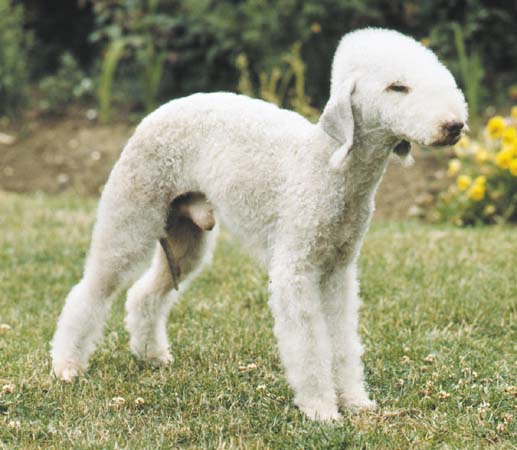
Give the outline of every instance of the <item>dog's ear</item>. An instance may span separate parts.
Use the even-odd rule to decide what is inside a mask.
[[[318,124],[327,134],[342,144],[333,154],[330,159],[330,164],[332,168],[339,169],[343,167],[347,154],[353,143],[354,135],[354,122],[351,97],[355,88],[355,79],[349,77],[340,86],[337,93],[332,96],[326,105]]]

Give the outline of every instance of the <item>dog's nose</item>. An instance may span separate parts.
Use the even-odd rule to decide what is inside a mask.
[[[452,121],[454,122],[446,122],[443,126],[444,129],[449,137],[455,137],[459,136],[460,133],[464,126],[463,122]]]

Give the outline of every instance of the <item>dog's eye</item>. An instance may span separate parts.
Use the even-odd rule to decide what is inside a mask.
[[[407,86],[399,83],[391,83],[386,89],[386,90],[391,91],[404,93],[408,93],[410,90],[411,89]]]

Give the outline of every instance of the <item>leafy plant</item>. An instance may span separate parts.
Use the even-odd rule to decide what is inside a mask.
[[[0,114],[12,114],[18,111],[25,102],[28,76],[27,59],[27,47],[29,43],[30,37],[23,29],[23,19],[24,11],[22,5],[12,5],[11,0],[0,0]]]
[[[109,119],[111,114],[112,88],[113,82],[117,66],[122,56],[125,46],[125,41],[122,39],[116,39],[111,42],[107,48],[103,58],[101,76],[97,93],[99,105],[99,120],[106,123]]]
[[[39,108],[44,112],[50,114],[60,114],[70,102],[84,99],[93,94],[93,81],[84,74],[75,58],[70,53],[66,53],[61,56],[58,71],[53,75],[48,76],[42,79],[38,84],[39,92],[42,98],[39,102]]]
[[[237,91],[242,94],[250,96],[255,96],[255,90],[251,78],[249,68],[249,64],[247,56],[243,53],[240,53],[235,60],[235,65],[240,74],[237,87]]]
[[[155,48],[151,37],[149,34],[146,38],[146,44],[143,50],[143,55],[139,58],[143,65],[143,70],[142,79],[144,102],[147,114],[148,113],[155,109],[161,80],[162,79],[164,63],[166,58],[166,54],[165,51],[160,51]]]
[[[269,73],[264,70],[259,73],[257,86],[254,86],[249,68],[248,59],[245,54],[240,54],[236,59],[235,64],[240,73],[237,89],[240,93],[254,97],[258,97],[281,106],[291,108],[310,119],[315,120],[319,117],[320,111],[312,106],[305,90],[305,64],[301,57],[301,44],[298,42],[291,47],[290,51],[283,54],[280,65],[274,67]]]
[[[294,85],[290,100],[293,109],[305,116],[312,119],[318,118],[320,113],[317,109],[311,106],[309,97],[306,95],[305,84],[305,75],[306,69],[305,64],[301,56],[301,43],[295,43],[289,53],[285,55],[285,60],[291,69],[293,76]]]
[[[469,116],[472,127],[477,127],[479,119],[480,108],[482,92],[482,87],[481,83],[484,73],[483,67],[479,53],[474,51],[468,56],[465,46],[464,34],[460,25],[455,22],[452,26],[454,36],[454,40],[458,57],[461,77],[465,90],[466,99],[469,106]]]
[[[285,78],[274,69],[285,66],[284,57],[296,42],[300,42],[302,59],[308,62],[304,75],[304,89],[312,104],[320,108],[327,102],[331,59],[340,37],[346,32],[366,26],[380,26],[397,29],[418,39],[426,37],[434,49],[464,86],[473,116],[481,114],[487,101],[504,104],[503,94],[515,80],[512,63],[517,57],[517,47],[513,42],[516,13],[508,1],[489,7],[484,0],[456,0],[449,4],[428,0],[416,2],[380,2],[376,0],[218,0],[183,0],[179,1],[139,0],[94,0],[95,30],[91,35],[92,41],[106,47],[111,41],[121,38],[128,40],[118,77],[123,81],[140,80],[139,85],[128,90],[126,98],[135,99],[149,109],[154,102],[199,91],[233,90],[238,82],[241,71],[235,63],[238,54],[246,54],[250,79],[255,89],[262,85],[261,97],[268,98],[275,89],[281,91],[280,80]],[[489,99],[483,94],[496,86],[502,87]],[[456,40],[451,27],[455,22],[461,28]],[[151,36],[152,48],[147,37]]]
[[[303,88],[316,104],[324,104],[328,96],[328,83],[331,55],[340,36],[354,25],[335,22],[335,17],[346,17],[354,24],[375,16],[368,5],[375,0],[368,0],[366,6],[359,2],[337,2],[333,0],[278,0],[211,1],[185,0],[172,2],[141,0],[95,0],[96,28],[91,37],[93,42],[107,43],[120,38],[128,40],[123,62],[126,76],[146,79],[138,92],[134,90],[129,94],[145,103],[147,108],[158,99],[184,95],[198,91],[235,89],[239,74],[234,62],[239,54],[246,54],[249,64],[248,69],[255,85],[265,73],[268,80],[262,82],[263,94],[267,96],[279,79],[274,67],[286,66],[284,57],[296,42],[300,42],[304,58],[316,61],[304,70],[309,80]],[[317,63],[324,55],[328,57],[323,66]]]
[[[122,59],[135,70],[137,76],[140,80],[141,89],[140,94],[147,113],[155,108],[162,78],[164,65],[167,55],[166,51],[162,47],[161,39],[155,39],[160,32],[160,27],[168,28],[171,19],[156,12],[161,0],[139,0],[134,2],[121,2],[114,5],[110,2],[96,1],[96,6],[101,27],[91,36],[93,41],[107,40],[107,46],[103,59],[98,94],[101,121],[108,121],[111,110],[113,81],[115,77],[117,68]]]

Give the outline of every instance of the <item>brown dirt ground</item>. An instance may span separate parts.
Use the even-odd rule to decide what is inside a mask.
[[[0,188],[7,191],[24,192],[40,191],[54,193],[67,191],[79,195],[98,196],[109,174],[125,143],[133,131],[134,125],[120,122],[106,126],[90,121],[78,113],[59,119],[35,120],[16,129],[0,127],[0,131],[17,136],[16,141],[10,145],[0,144]],[[376,197],[377,210],[374,217],[388,219],[399,219],[416,213],[416,206],[425,206],[431,202],[434,194],[443,185],[444,167],[442,152],[433,152],[416,149],[412,152],[417,163],[406,169],[396,160],[391,161]]]

